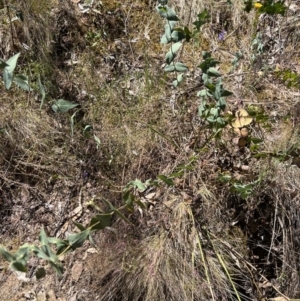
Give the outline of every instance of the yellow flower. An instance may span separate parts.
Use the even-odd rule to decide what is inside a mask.
[[[260,2],[256,2],[255,4],[254,2],[254,7],[257,9],[261,8],[263,6]]]

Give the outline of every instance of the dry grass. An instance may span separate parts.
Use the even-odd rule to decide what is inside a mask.
[[[45,106],[40,110],[36,92],[26,94],[14,88],[7,92],[1,85],[0,131],[0,210],[4,215],[1,236],[13,250],[23,240],[35,240],[39,229],[44,226],[50,235],[56,234],[67,214],[77,206],[78,195],[82,193],[84,201],[92,199],[101,207],[101,197],[109,198],[116,207],[122,203],[122,190],[128,181],[138,178],[143,181],[161,174],[167,175],[187,165],[182,175],[174,180],[174,187],[159,186],[144,193],[137,193],[136,197],[147,203],[148,210],[124,213],[135,224],[133,228],[117,218],[109,229],[95,236],[100,252],[89,257],[82,277],[75,286],[90,290],[90,298],[106,301],[215,300],[258,300],[283,295],[296,298],[300,296],[299,261],[299,168],[287,165],[297,157],[281,162],[271,157],[256,159],[249,150],[238,150],[231,144],[234,135],[230,129],[224,129],[222,139],[212,139],[205,145],[209,132],[197,115],[198,98],[193,88],[199,81],[199,65],[202,50],[211,51],[221,62],[220,69],[224,76],[224,85],[235,94],[228,98],[228,110],[233,112],[241,105],[262,110],[269,116],[269,128],[264,128],[262,124],[254,123],[249,127],[252,135],[264,139],[257,151],[275,155],[298,143],[299,123],[295,101],[299,96],[296,86],[289,89],[280,70],[299,71],[298,26],[292,19],[298,9],[296,1],[290,1],[296,8],[287,12],[289,17],[257,18],[255,12],[248,14],[242,11],[244,1],[232,0],[232,5],[214,1],[172,1],[185,24],[191,24],[196,14],[205,8],[212,12],[210,22],[203,27],[200,43],[186,44],[180,58],[191,67],[186,83],[178,91],[169,87],[173,75],[164,75],[161,69],[165,48],[158,43],[164,24],[153,10],[153,4],[137,0],[132,2],[108,1],[95,4],[95,10],[89,15],[82,14],[72,2],[42,2],[32,1],[12,3],[24,12],[26,19],[23,25],[18,21],[13,26],[14,49],[11,43],[11,33],[6,14],[1,14],[1,57],[8,58],[15,50],[23,53],[17,72],[23,72],[32,77],[32,86],[36,85],[35,80],[39,73],[48,91]],[[79,103],[72,136],[69,119],[73,113],[55,114],[51,109],[52,102],[60,97]],[[256,69],[252,61],[253,48],[251,44],[256,32],[256,23],[263,33],[263,41],[267,45],[260,68]],[[219,175],[229,175],[241,185],[259,179],[250,196],[244,200],[229,184],[219,182]],[[286,34],[283,50],[278,43],[270,44],[268,29],[275,38]],[[237,68],[231,71],[231,62],[236,52],[243,52],[243,58]],[[86,137],[82,130],[90,124],[94,130]],[[86,210],[79,221],[85,223],[91,213]],[[225,39],[220,41],[218,36],[222,29],[226,31]],[[250,166],[250,172],[241,172],[240,165]],[[101,140],[100,147],[95,143],[94,134]],[[24,52],[22,42],[29,46],[30,50]],[[57,294],[62,296],[65,292],[57,288]],[[67,231],[74,231],[70,223]],[[64,211],[57,210],[63,205]]]

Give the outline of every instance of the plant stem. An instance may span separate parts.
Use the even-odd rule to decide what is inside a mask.
[[[13,34],[12,20],[10,14],[10,6],[8,5],[6,0],[3,0],[5,7],[6,5],[7,10],[7,14],[9,19],[10,24],[11,36],[12,44],[13,48],[15,46]]]

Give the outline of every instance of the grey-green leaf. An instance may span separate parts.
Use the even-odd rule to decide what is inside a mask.
[[[89,228],[91,231],[96,230],[101,230],[108,226],[110,226],[112,215],[114,213],[109,213],[111,214],[99,214],[93,217],[90,222],[89,227]]]
[[[18,58],[20,54],[21,53],[18,53],[7,60],[6,63],[8,66],[4,68],[8,71],[12,73],[13,73],[14,69],[15,69]]]
[[[42,245],[47,245],[49,243],[48,240],[47,236],[44,230],[45,229],[42,229],[39,235],[39,241],[40,241]]]
[[[64,113],[78,106],[79,104],[68,101],[63,99],[60,99],[56,101],[52,106],[53,111],[57,113]]]
[[[41,97],[41,101],[40,108],[41,110],[44,103],[45,97],[46,95],[44,87],[41,82],[40,77],[39,75],[38,78],[38,84],[39,90]]]
[[[72,249],[75,249],[81,247],[86,239],[87,239],[90,233],[90,229],[87,229],[79,233],[69,235],[67,239],[68,240],[70,245],[71,245]]]
[[[178,21],[179,19],[176,14],[174,10],[166,6],[156,6],[156,9],[162,18],[167,18],[167,20],[172,21]]]
[[[119,210],[115,209],[114,212],[125,221],[133,226],[135,225],[131,222],[130,221],[130,220],[123,215]]]
[[[174,183],[172,179],[163,175],[158,175],[157,178],[158,178],[163,181],[163,182],[169,186],[174,186]]]
[[[212,67],[208,69],[207,74],[211,76],[218,77],[222,75],[214,68]]]
[[[183,78],[183,74],[179,74],[177,77],[177,79],[173,81],[173,86],[176,87],[182,82],[184,77]]]
[[[176,70],[176,71],[183,72],[187,71],[188,69],[188,67],[184,64],[180,62],[176,62],[175,66]]]
[[[175,67],[174,64],[170,64],[172,65],[166,65],[164,69],[165,72],[170,72],[175,71]]]
[[[11,262],[15,260],[17,258],[14,256],[15,255],[9,252],[5,249],[2,247],[0,247],[0,253],[4,258],[6,261]]]
[[[133,181],[131,181],[127,184],[130,185],[132,185],[137,188],[141,191],[144,191],[147,187],[144,183],[137,179]]]
[[[13,79],[16,84],[21,88],[26,91],[31,91],[31,89],[29,85],[27,76],[23,75],[16,75]]]
[[[161,39],[160,43],[163,44],[167,44],[171,42],[171,37],[169,36],[168,38],[165,33],[161,38]]]
[[[180,48],[181,48],[182,44],[181,42],[176,42],[178,43],[173,44],[170,48],[169,52],[166,55],[165,59],[167,64],[169,64],[173,61],[176,56],[176,54]]]
[[[61,263],[59,262],[53,262],[51,261],[49,262],[52,267],[56,272],[59,276],[62,276],[63,272],[63,267]]]
[[[6,89],[9,90],[11,86],[13,77],[13,73],[8,71],[6,68],[5,68],[3,72],[3,79],[5,86]]]
[[[174,30],[171,35],[171,37],[173,42],[178,42],[186,38],[186,36],[183,32],[175,30]]]
[[[179,19],[176,14],[176,13],[172,8],[168,8],[167,11],[167,17],[166,15],[167,20],[172,21],[178,21]]]
[[[87,229],[81,224],[77,222],[73,221],[73,222],[79,230],[83,231]]]
[[[61,254],[67,250],[72,251],[72,249],[71,249],[68,241],[53,237],[50,237],[49,239],[49,243],[54,244],[56,245],[57,249],[56,254],[57,256]]]

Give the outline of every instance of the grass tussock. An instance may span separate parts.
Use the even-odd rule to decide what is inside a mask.
[[[169,195],[164,204],[165,209],[157,207],[152,214],[158,215],[154,220],[146,217],[147,223],[143,232],[136,230],[138,234],[145,235],[143,239],[129,239],[125,233],[119,233],[116,241],[112,243],[102,241],[103,247],[101,253],[93,258],[93,262],[103,262],[105,269],[99,269],[94,265],[92,271],[96,276],[93,284],[102,300],[162,300],[217,300],[223,297],[230,299],[234,294],[232,283],[239,280],[247,281],[247,272],[242,272],[234,267],[235,256],[230,252],[228,247],[214,237],[207,236],[207,230],[203,229],[200,224],[196,223],[189,202],[177,197]],[[227,233],[232,244],[241,251],[246,246],[238,243],[239,238]],[[225,273],[224,266],[228,271],[230,277]]]

